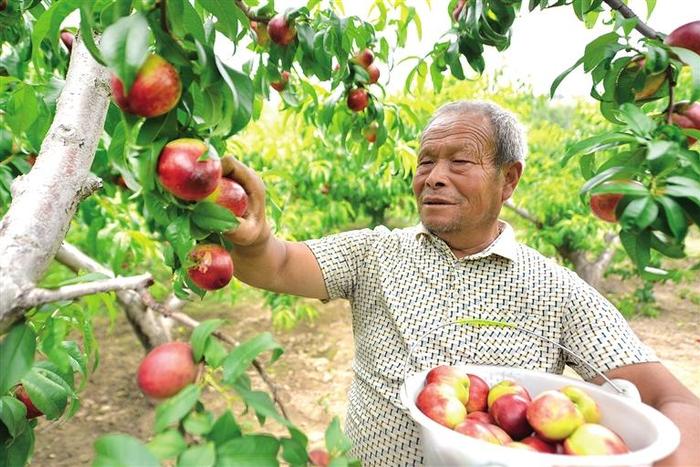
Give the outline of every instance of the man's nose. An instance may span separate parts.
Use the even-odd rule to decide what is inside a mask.
[[[430,188],[434,188],[442,186],[446,186],[447,174],[449,169],[448,165],[450,165],[445,161],[440,160],[435,163],[430,172],[425,182]]]

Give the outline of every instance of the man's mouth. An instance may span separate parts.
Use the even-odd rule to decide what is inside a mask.
[[[422,204],[425,205],[432,206],[451,205],[456,204],[447,199],[434,197],[427,197],[422,200]]]

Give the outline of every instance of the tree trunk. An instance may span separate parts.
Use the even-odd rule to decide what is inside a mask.
[[[55,118],[42,145],[37,161],[29,173],[14,180],[12,187],[13,199],[8,211],[0,223],[0,310],[0,335],[27,310],[22,304],[22,297],[31,291],[43,276],[65,237],[79,202],[101,186],[101,181],[90,175],[90,169],[102,132],[110,95],[107,70],[94,60],[78,37],[73,48],[65,85],[58,100]]]

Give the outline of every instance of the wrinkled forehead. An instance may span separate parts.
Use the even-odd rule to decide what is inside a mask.
[[[431,120],[424,130],[421,136],[419,153],[432,152],[440,148],[453,150],[463,148],[469,149],[482,154],[492,154],[495,148],[491,122],[486,115],[479,113],[465,113],[451,112],[439,115]]]

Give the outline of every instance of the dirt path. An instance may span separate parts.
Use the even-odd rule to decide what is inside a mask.
[[[93,455],[92,445],[99,436],[111,432],[128,433],[145,440],[150,437],[154,411],[135,386],[135,371],[143,355],[136,339],[125,322],[120,321],[111,333],[105,325],[98,333],[101,350],[101,365],[82,394],[83,405],[74,419],[58,424],[41,422],[37,433],[36,452],[32,465],[47,466],[66,466],[89,465]],[[321,445],[325,428],[334,415],[344,416],[346,390],[352,378],[351,364],[353,349],[349,310],[345,302],[335,302],[320,307],[320,317],[313,323],[303,323],[290,333],[276,333],[276,337],[285,349],[285,355],[268,370],[281,390],[283,400],[290,412],[290,418],[308,434],[312,445]],[[653,347],[664,363],[700,397],[700,373],[696,370],[700,357],[700,305],[690,300],[700,298],[699,292],[682,298],[678,296],[677,286],[670,285],[656,288],[657,300],[663,311],[658,319],[641,318],[632,320],[632,326],[647,344]],[[225,331],[241,340],[271,327],[269,314],[255,306],[242,306],[229,311],[196,313],[196,319],[223,317],[232,321]],[[700,282],[687,287],[691,291],[700,291]],[[222,403],[212,395],[213,408]]]

